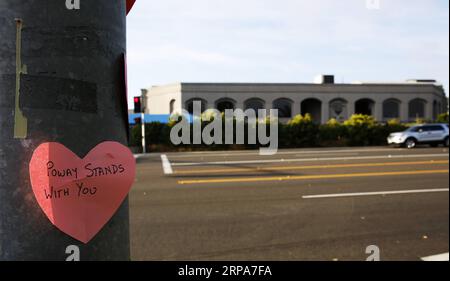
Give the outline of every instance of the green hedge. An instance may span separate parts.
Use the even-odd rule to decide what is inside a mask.
[[[171,128],[167,124],[163,124],[158,122],[150,123],[145,125],[145,131],[146,143],[149,145],[153,144],[162,145],[171,145],[170,140],[170,132]],[[142,133],[141,124],[135,126],[131,129],[130,138],[130,146],[141,146]]]
[[[386,140],[388,135],[393,132],[404,131],[408,127],[396,120],[392,120],[385,124],[375,122],[372,116],[358,115],[354,115],[348,120],[341,124],[332,118],[327,124],[319,125],[314,123],[310,115],[301,116],[299,114],[286,124],[279,124],[279,148],[285,148],[347,146],[358,146],[387,145]],[[175,146],[170,143],[170,132],[174,123],[168,124],[154,123],[146,124],[146,142],[151,151],[170,150],[209,150],[220,149],[224,150],[231,149],[258,148],[258,145],[215,145],[211,146],[199,145],[183,145]],[[139,147],[141,142],[141,126],[137,125],[132,128],[131,135],[130,146],[134,146]],[[206,126],[210,122],[202,122],[202,126]]]
[[[440,114],[437,118],[436,122],[439,123],[444,123],[448,124],[449,122],[449,113],[442,113],[444,114]]]

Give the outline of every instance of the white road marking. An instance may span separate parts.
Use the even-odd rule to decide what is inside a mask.
[[[445,253],[443,254],[435,255],[427,257],[421,258],[422,261],[449,261],[449,253]]]
[[[352,149],[330,150],[322,150],[300,151],[278,151],[276,155],[292,155],[315,154],[333,154],[331,153],[340,154],[344,154],[364,152],[384,152],[391,151],[393,152],[404,151],[404,149],[396,149],[392,148],[384,149]],[[191,152],[175,154],[171,155],[172,158],[187,158],[200,155],[203,157],[216,157],[239,156],[253,156],[251,155],[259,156],[259,150],[255,151],[239,151],[217,152]]]
[[[328,194],[318,195],[314,195],[302,196],[303,199],[316,199],[331,198],[354,197],[368,196],[385,195],[394,195],[407,194],[430,193],[445,192],[449,192],[449,188],[444,188],[446,189],[424,189],[410,190],[392,191],[370,192],[350,193]]]
[[[372,156],[367,156],[345,157],[323,158],[312,158],[290,159],[278,159],[256,160],[230,161],[204,162],[178,163],[173,163],[172,166],[199,166],[206,165],[224,165],[247,164],[253,164],[276,163],[287,163],[302,162],[325,161],[355,160],[380,159],[398,159],[419,158],[440,157],[444,157],[449,158],[449,154],[418,154],[414,155],[394,155]]]
[[[161,155],[162,166],[163,168],[164,174],[169,175],[169,174],[173,174],[173,170],[170,161],[168,159],[167,155],[163,154],[164,155]]]

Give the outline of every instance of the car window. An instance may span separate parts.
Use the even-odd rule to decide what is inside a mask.
[[[415,131],[416,132],[422,132],[426,131],[426,127],[424,126],[419,126],[421,127],[417,127]]]
[[[412,127],[406,131],[410,132],[418,132],[420,128],[421,129],[422,128],[417,126],[416,127]]]
[[[441,126],[439,125],[436,125],[432,126],[426,126],[428,127],[427,131],[442,131],[445,129]]]

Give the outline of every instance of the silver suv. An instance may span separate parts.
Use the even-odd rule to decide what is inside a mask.
[[[401,145],[405,147],[410,149],[415,147],[419,144],[429,144],[435,147],[440,144],[444,144],[447,148],[449,145],[449,124],[426,124],[412,127],[403,132],[393,133],[389,135],[388,140],[388,145]]]

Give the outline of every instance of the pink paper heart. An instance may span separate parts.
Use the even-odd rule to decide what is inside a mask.
[[[48,218],[59,230],[84,243],[88,243],[103,227],[111,218],[120,206],[129,192],[134,181],[136,165],[133,155],[128,148],[117,142],[103,142],[90,151],[85,158],[81,159],[61,143],[42,143],[34,152],[29,165],[29,169],[32,188],[38,203]]]

